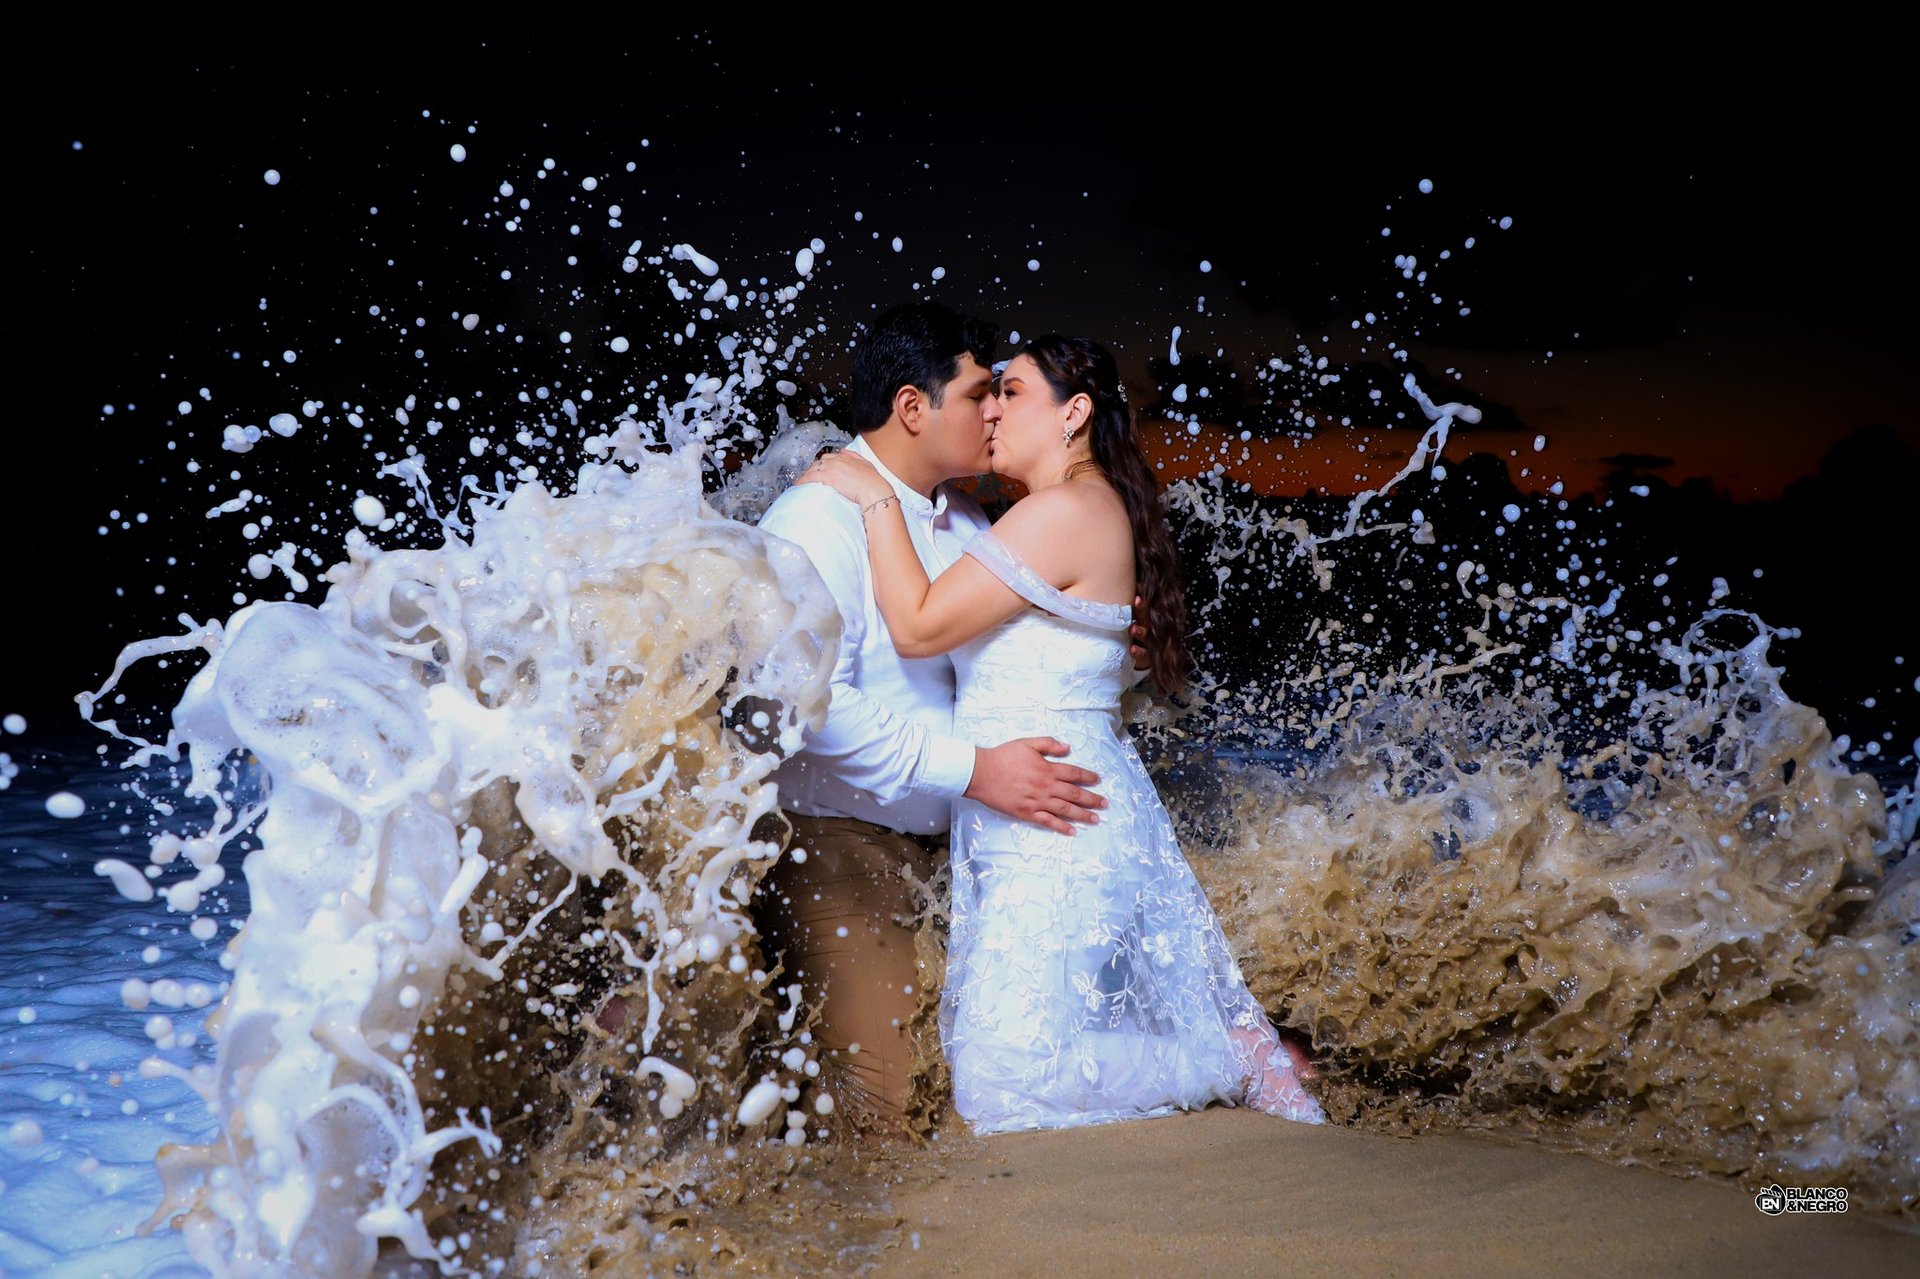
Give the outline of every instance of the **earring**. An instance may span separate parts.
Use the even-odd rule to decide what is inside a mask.
[[[1077,428],[1069,427],[1063,432],[1063,447],[1070,447],[1074,438],[1077,433]]]

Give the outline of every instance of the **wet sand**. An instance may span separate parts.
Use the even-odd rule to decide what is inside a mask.
[[[881,1275],[1088,1275],[1312,1275],[1391,1276],[1593,1274],[1864,1276],[1920,1274],[1920,1235],[1857,1211],[1837,1216],[1765,1216],[1746,1191],[1722,1182],[1675,1177],[1481,1135],[1449,1134],[1406,1140],[1343,1129],[1296,1125],[1243,1111],[1215,1111],[1072,1131],[1006,1135],[970,1144],[936,1184],[896,1193],[895,1205],[912,1236],[879,1267]]]

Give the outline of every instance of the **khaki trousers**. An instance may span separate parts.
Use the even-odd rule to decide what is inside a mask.
[[[907,1033],[919,1003],[914,927],[925,903],[913,880],[925,885],[946,856],[947,836],[913,836],[852,818],[806,816],[788,812],[794,832],[787,850],[762,885],[754,905],[769,957],[785,964],[779,984],[801,983],[805,1005],[819,1013],[813,1027],[824,1082],[835,1098],[836,1112],[859,1128],[905,1131],[905,1109],[912,1081],[912,1055]]]

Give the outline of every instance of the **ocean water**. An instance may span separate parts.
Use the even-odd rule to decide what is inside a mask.
[[[178,1234],[141,1235],[139,1229],[161,1201],[155,1156],[166,1143],[200,1143],[217,1136],[218,1126],[199,1094],[178,1076],[141,1071],[162,1037],[172,1036],[175,1061],[211,1060],[204,1020],[231,978],[219,962],[222,949],[247,910],[245,880],[237,874],[204,918],[214,922],[213,936],[197,938],[186,919],[158,914],[117,896],[92,869],[103,857],[145,861],[147,812],[127,803],[124,769],[102,759],[85,727],[51,734],[37,729],[14,784],[0,793],[8,882],[0,907],[5,963],[0,969],[0,1271],[10,1275],[201,1275]],[[45,806],[56,792],[79,796],[88,806],[79,819],[55,819]],[[142,1009],[129,1008],[122,995],[128,981],[156,984],[162,996]]]

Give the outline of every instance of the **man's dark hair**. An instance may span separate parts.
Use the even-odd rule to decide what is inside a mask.
[[[911,385],[920,390],[936,408],[941,406],[945,386],[956,374],[961,356],[971,354],[984,367],[991,365],[998,327],[986,321],[960,315],[938,302],[924,301],[891,307],[874,319],[853,352],[849,431],[858,434],[878,428],[890,418],[894,396],[901,387]]]

